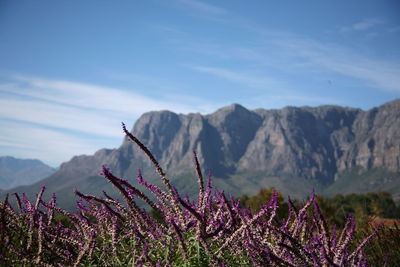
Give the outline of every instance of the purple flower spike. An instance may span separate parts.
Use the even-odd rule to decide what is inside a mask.
[[[0,265],[12,266],[171,266],[194,265],[199,266],[317,266],[367,266],[368,262],[364,247],[377,234],[378,228],[359,242],[354,240],[355,232],[355,221],[353,217],[348,218],[344,227],[335,228],[328,225],[321,208],[318,204],[319,198],[312,192],[309,200],[300,207],[289,198],[286,206],[279,202],[282,196],[274,190],[268,203],[262,203],[260,211],[252,213],[250,209],[241,206],[239,201],[231,196],[227,198],[224,192],[212,188],[212,178],[210,173],[205,187],[198,157],[194,151],[194,166],[197,177],[199,193],[197,198],[191,198],[171,185],[168,178],[148,148],[129,132],[123,123],[123,129],[127,137],[141,149],[151,162],[165,187],[161,188],[145,180],[139,168],[136,182],[148,191],[143,192],[125,179],[113,175],[109,168],[103,164],[101,174],[119,192],[124,203],[104,192],[102,197],[81,193],[74,187],[74,192],[79,198],[76,213],[71,213],[57,207],[55,194],[47,203],[42,199],[45,188],[43,186],[32,203],[24,193],[21,199],[15,194],[20,212],[15,211],[8,201],[0,202]],[[288,207],[288,216],[281,218],[280,207]],[[146,208],[140,204],[145,202]]]

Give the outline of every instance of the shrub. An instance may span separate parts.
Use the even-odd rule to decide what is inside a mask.
[[[223,191],[213,190],[210,176],[206,186],[196,153],[194,153],[194,167],[196,171],[199,188],[199,193],[195,201],[182,197],[170,183],[169,179],[149,150],[123,126],[123,129],[128,138],[140,148],[153,164],[164,185],[163,189],[146,181],[139,172],[137,179],[155,198],[155,202],[125,179],[114,176],[110,169],[103,165],[102,174],[121,194],[125,202],[124,205],[106,194],[99,196],[88,195],[78,191],[74,192],[81,198],[77,205],[79,211],[73,214],[57,207],[55,195],[48,203],[42,200],[44,188],[39,192],[35,202],[30,201],[22,194],[22,199],[16,194],[19,211],[14,210],[6,199],[0,206],[1,231],[0,242],[0,263],[4,266],[26,265],[41,266],[200,266],[367,266],[367,259],[362,248],[375,235],[376,230],[363,237],[355,247],[351,243],[355,230],[354,218],[348,217],[343,230],[328,227],[312,192],[310,199],[299,209],[288,202],[288,216],[283,220],[274,220],[279,206],[278,193],[274,191],[270,201],[262,206],[258,212],[254,213],[240,206],[240,202],[232,198],[227,198]],[[157,219],[136,203],[139,199],[145,202],[153,209]]]

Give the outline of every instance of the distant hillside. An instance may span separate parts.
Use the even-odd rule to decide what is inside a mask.
[[[51,167],[36,159],[19,159],[12,157],[8,156],[0,157],[0,188],[4,190],[5,189],[10,189],[18,186],[25,185],[29,185],[34,183],[44,178],[49,176],[55,172],[55,169]]]
[[[261,187],[275,186],[279,191],[296,198],[304,198],[314,188],[321,193],[332,194],[346,192],[364,192],[385,189],[399,199],[400,193],[400,100],[396,100],[367,111],[353,108],[334,106],[306,107],[286,107],[282,109],[270,110],[261,109],[249,110],[237,104],[224,107],[209,115],[191,114],[184,115],[166,111],[149,112],[142,115],[136,122],[131,132],[143,142],[154,154],[177,188],[192,194],[198,190],[193,169],[192,151],[197,150],[203,169],[212,173],[216,187],[223,189],[235,195],[257,193]],[[28,192],[31,196],[38,191],[41,185],[46,185],[49,192],[57,193],[59,201],[62,205],[70,207],[74,204],[73,188],[77,187],[82,192],[101,194],[102,189],[108,192],[115,192],[107,182],[98,175],[102,164],[106,164],[116,174],[127,178],[134,183],[138,168],[142,169],[146,178],[155,183],[159,181],[146,157],[130,142],[125,139],[119,149],[101,149],[91,156],[77,156],[62,165],[58,171],[49,177],[33,185],[17,188],[17,192]]]

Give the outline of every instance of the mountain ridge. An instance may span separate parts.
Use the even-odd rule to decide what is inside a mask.
[[[50,175],[55,172],[55,169],[45,164],[41,161],[37,159],[21,159],[10,156],[0,156],[0,188],[4,190],[13,188],[21,185],[32,184]]]
[[[316,187],[321,193],[341,179],[344,173],[358,169],[353,175],[360,175],[374,169],[381,169],[395,175],[385,188],[395,188],[400,181],[400,100],[398,99],[366,111],[355,108],[326,105],[317,107],[288,107],[270,110],[262,109],[249,110],[238,104],[233,104],[206,115],[197,113],[179,114],[169,111],[155,111],[144,113],[132,127],[131,132],[147,146],[178,188],[194,193],[196,189],[196,182],[192,171],[193,161],[192,152],[197,151],[204,172],[211,171],[217,185],[235,195],[256,193],[260,187],[274,186],[286,194],[303,197]],[[92,191],[87,193],[98,193],[102,190],[112,190],[98,175],[101,165],[107,165],[115,174],[128,178],[134,183],[137,170],[141,169],[151,182],[158,183],[158,179],[146,157],[125,137],[120,147],[115,149],[101,149],[91,156],[77,156],[62,165],[56,173],[42,181],[52,192],[61,193],[75,186],[84,191],[80,186]],[[39,187],[40,182],[33,186],[17,188],[18,193],[26,190],[32,192]],[[400,196],[400,190],[395,189],[394,195]]]

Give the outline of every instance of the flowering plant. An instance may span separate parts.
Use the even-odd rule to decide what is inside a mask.
[[[125,203],[121,203],[104,192],[104,196],[92,196],[76,190],[75,194],[81,198],[77,204],[78,212],[70,213],[57,207],[55,194],[48,203],[42,200],[44,186],[36,197],[36,201],[32,202],[24,195],[15,194],[19,212],[10,205],[7,198],[0,206],[0,263],[4,266],[18,265],[53,266],[222,266],[367,266],[367,259],[363,252],[363,247],[375,235],[376,231],[366,237],[354,247],[351,242],[355,229],[354,218],[349,217],[343,229],[329,228],[312,193],[310,199],[298,210],[289,199],[289,213],[287,218],[279,221],[276,215],[279,204],[277,192],[255,215],[249,209],[241,208],[239,201],[232,197],[227,198],[223,191],[213,190],[211,176],[205,183],[197,155],[194,152],[194,167],[196,171],[199,188],[199,192],[195,201],[183,196],[172,186],[166,174],[147,147],[128,131],[123,123],[123,130],[128,138],[140,148],[153,164],[164,185],[164,189],[146,181],[139,170],[137,181],[154,197],[151,198],[126,180],[115,176],[109,168],[103,165],[101,175],[111,183],[120,193]],[[151,213],[137,204],[138,199],[145,202],[158,215],[158,219],[154,218]]]

